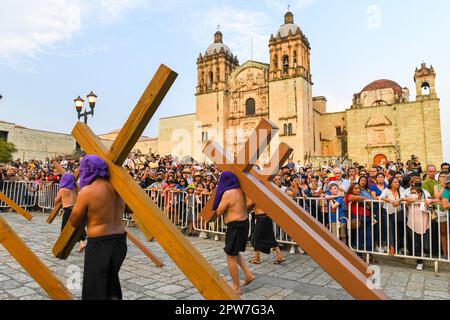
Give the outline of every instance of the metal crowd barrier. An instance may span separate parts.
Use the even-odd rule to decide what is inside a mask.
[[[55,199],[59,190],[59,184],[51,183],[42,183],[39,185],[38,194],[38,207],[42,209],[43,210],[50,210],[54,208],[55,204]]]
[[[37,186],[34,182],[16,181],[4,181],[2,184],[1,192],[11,199],[21,207],[25,208],[33,207],[36,205],[37,197]],[[9,207],[7,204],[0,200],[0,207],[4,208]]]
[[[186,228],[188,225],[188,210],[185,199],[188,196],[186,192],[182,192],[170,190],[165,191],[148,188],[144,190],[154,202],[166,215],[176,226],[182,229]],[[123,219],[129,223],[132,219],[132,214],[126,213]]]
[[[344,242],[353,250],[369,259],[369,255],[390,256],[421,261],[435,261],[435,272],[438,273],[438,262],[450,262],[449,255],[450,249],[448,217],[449,212],[440,210],[435,206],[426,207],[424,200],[413,203],[401,202],[397,208],[393,209],[383,201],[375,200],[368,200],[357,203],[349,203],[342,218],[332,219],[329,207],[328,200],[321,198],[297,198],[297,203],[307,211],[331,232]],[[278,236],[278,242],[285,242],[286,238]],[[283,235],[283,231],[276,227],[277,234]]]

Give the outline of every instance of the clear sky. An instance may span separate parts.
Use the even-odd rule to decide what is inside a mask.
[[[177,0],[0,0],[0,92],[4,97],[0,102],[0,120],[12,122],[32,128],[69,133],[77,120],[73,100],[78,94],[84,97],[92,89],[98,96],[95,118],[89,120],[89,124],[98,135],[121,127],[161,62],[180,74],[156,115],[145,131],[146,135],[157,136],[159,117],[195,112],[196,58],[211,44],[218,24],[224,36],[224,41],[238,57],[241,64],[252,58],[250,45],[253,41],[253,60],[268,62],[268,42],[271,33],[275,33],[283,22],[283,16],[290,4],[296,22],[311,41],[312,53],[313,94],[327,96],[329,111],[338,111],[349,107],[353,95],[373,80],[385,78],[393,80],[410,89],[411,99],[415,99],[414,69],[423,62],[432,63],[437,73],[437,92],[441,99],[441,120],[445,160],[450,161],[450,126],[446,124],[450,118],[450,18],[450,0],[421,1],[417,0],[251,0],[241,1]]]

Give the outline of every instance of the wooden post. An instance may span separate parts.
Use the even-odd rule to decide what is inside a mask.
[[[98,138],[85,123],[78,122],[71,133],[87,154],[96,154],[106,162],[110,175],[109,181],[116,191],[131,209],[139,222],[138,226],[143,229],[144,234],[151,232],[163,248],[193,284],[206,299],[239,299],[238,295],[231,289],[220,275],[183,235],[179,231],[150,198],[141,187],[137,185],[133,179],[121,165],[142,133],[147,124],[176,78],[177,74],[162,64],[147,88],[124,126],[108,152]],[[60,237],[55,245],[53,253],[57,256],[64,251],[70,237]],[[72,232],[70,222],[66,226],[68,232]]]
[[[157,267],[162,267],[163,265],[162,263],[149,249],[136,237],[126,228],[127,236],[130,241],[135,244],[135,246],[139,248],[150,260],[154,262]]]
[[[26,245],[23,241],[14,231],[5,220],[4,218],[0,216],[0,242],[10,254],[45,291],[46,291],[50,298],[58,300],[70,300],[74,298],[70,292],[62,283],[48,268]]]
[[[291,199],[267,180],[270,176],[264,176],[248,163],[237,163],[233,164],[215,163],[221,171],[232,171],[238,178],[243,192],[250,196],[255,203],[262,209],[314,259],[324,269],[351,294],[358,299],[388,299],[380,290],[371,290],[368,285],[367,265],[348,248]],[[226,159],[230,158],[219,145],[210,141],[205,148],[209,156],[213,154],[215,159]],[[275,125],[268,120],[263,119],[257,128],[272,126],[276,130]],[[242,151],[247,155],[243,158],[247,160],[252,153],[248,141]],[[212,202],[213,198],[208,201]]]

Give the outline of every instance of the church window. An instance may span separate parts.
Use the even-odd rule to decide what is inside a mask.
[[[422,89],[422,95],[430,95],[430,86],[428,82],[424,82],[421,87]]]
[[[295,69],[296,67],[297,69],[297,51],[294,51],[293,65]]]
[[[253,98],[249,98],[246,102],[246,115],[248,116],[255,115],[256,112],[255,107],[255,100]]]
[[[286,56],[283,56],[283,72],[286,76],[288,74],[289,66],[289,59],[288,55],[284,55]]]
[[[341,137],[342,135],[342,127],[338,126],[337,128],[336,126],[336,135],[337,137]]]
[[[278,56],[276,53],[274,56],[274,62],[273,60],[274,64],[274,68],[277,69],[278,69]]]
[[[206,131],[204,132],[202,132],[202,142],[207,142],[208,140],[208,132]]]
[[[287,123],[285,124],[284,125],[284,135],[292,135],[293,133],[292,127],[292,123]]]
[[[383,100],[378,100],[374,102],[373,105],[374,106],[380,106],[387,105],[387,102]]]
[[[214,80],[213,76],[213,72],[211,71],[209,72],[208,83],[208,88],[209,88],[211,87],[213,83],[213,78]]]
[[[217,82],[221,81],[220,80],[220,72],[218,67],[216,70],[216,74]]]

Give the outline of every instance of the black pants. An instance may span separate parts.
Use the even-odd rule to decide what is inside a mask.
[[[266,254],[270,254],[271,249],[278,247],[278,244],[275,238],[273,223],[272,219],[266,215],[257,215],[254,230],[252,237],[252,244],[255,251],[260,251]]]
[[[422,235],[415,232],[408,227],[407,229],[408,233],[408,245],[409,255],[419,257],[428,257],[430,256],[430,232],[428,229],[426,233]],[[418,258],[417,263],[423,263],[423,260],[419,259]],[[423,243],[423,256],[422,255],[422,241]],[[413,243],[413,238],[414,240],[414,246]]]
[[[84,266],[82,297],[83,300],[99,300],[122,299],[122,294],[119,276],[119,272],[127,253],[126,232],[125,234],[113,235],[93,238],[89,238],[86,248]]]

